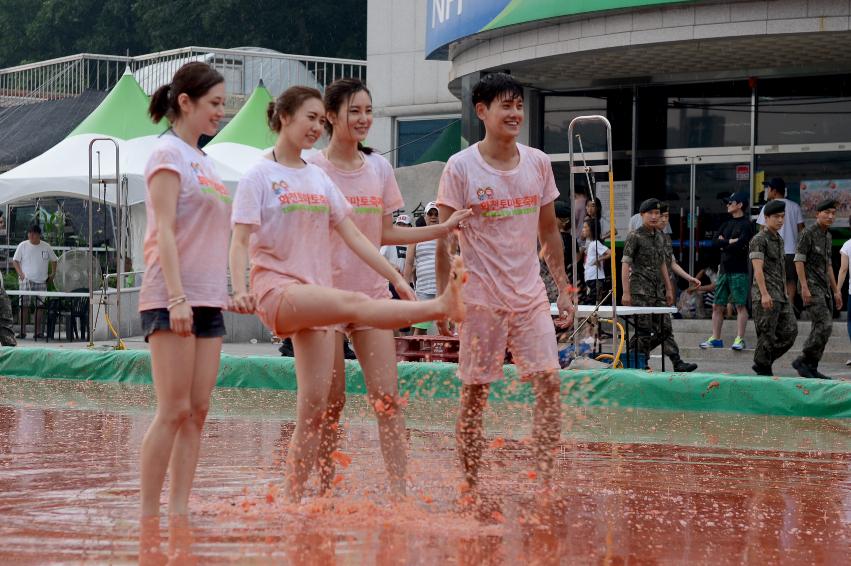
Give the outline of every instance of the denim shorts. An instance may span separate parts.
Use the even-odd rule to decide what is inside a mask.
[[[197,338],[212,338],[224,336],[226,332],[222,313],[220,308],[214,307],[192,307],[193,315],[192,334]],[[160,330],[170,330],[170,318],[169,311],[165,308],[141,310],[141,320],[144,337],[147,343],[151,334]]]

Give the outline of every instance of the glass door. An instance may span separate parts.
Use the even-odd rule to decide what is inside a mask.
[[[750,194],[751,178],[750,164],[740,157],[720,156],[685,156],[664,158],[656,163],[646,163],[636,169],[636,192],[644,198],[654,196],[668,203],[670,211],[670,227],[674,254],[679,264],[693,274],[707,266],[717,269],[720,256],[715,244],[720,226],[728,217],[724,200],[735,192],[744,191]]]

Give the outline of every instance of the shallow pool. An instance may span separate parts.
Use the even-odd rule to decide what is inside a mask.
[[[531,411],[529,405],[495,404],[488,414],[487,431],[493,441],[485,456],[485,503],[473,513],[459,513],[457,505],[461,476],[456,465],[452,431],[456,401],[412,399],[408,411],[410,458],[410,499],[394,505],[385,498],[383,466],[374,422],[362,397],[351,396],[342,427],[340,450],[352,457],[332,499],[315,499],[301,506],[285,505],[279,497],[284,451],[293,428],[294,392],[218,388],[205,434],[191,506],[191,523],[171,532],[171,540],[202,563],[299,564],[714,564],[845,564],[851,552],[851,425],[848,421],[602,408],[565,408],[563,442],[558,462],[556,498],[538,498],[527,443]],[[138,553],[138,450],[155,405],[150,386],[0,378],[0,562],[43,562],[135,563]],[[163,529],[163,550],[170,535]]]

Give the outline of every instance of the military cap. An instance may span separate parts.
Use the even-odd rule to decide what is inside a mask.
[[[661,210],[661,202],[655,198],[651,198],[646,200],[641,203],[639,209],[639,213],[645,213],[654,210]]]
[[[765,206],[763,210],[764,216],[767,217],[772,215],[781,213],[785,213],[786,206],[784,200],[775,199],[768,202]]]
[[[819,212],[824,211],[829,209],[833,209],[837,208],[837,200],[830,198],[828,198],[821,201],[817,206],[817,211]]]

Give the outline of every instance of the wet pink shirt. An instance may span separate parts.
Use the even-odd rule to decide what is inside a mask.
[[[228,303],[227,268],[230,233],[228,224],[231,211],[231,195],[221,181],[210,159],[173,134],[164,134],[148,161],[144,171],[147,185],[155,173],[165,170],[172,171],[179,176],[180,184],[176,210],[174,230],[182,287],[190,306],[226,307]],[[169,296],[160,264],[156,214],[148,191],[145,199],[147,224],[143,250],[146,269],[139,297],[139,310],[167,308]]]
[[[384,217],[403,207],[404,203],[392,167],[386,159],[374,153],[368,155],[362,154],[364,161],[359,169],[350,172],[338,168],[320,151],[307,160],[324,170],[340,190],[352,207],[353,213],[351,217],[356,226],[373,244],[377,249],[381,247]],[[349,248],[335,231],[331,236],[331,256],[334,287],[344,290],[361,292],[375,299],[390,297],[388,281],[377,273]]]
[[[520,160],[518,166],[509,171],[500,171],[487,164],[481,154],[477,143],[451,157],[447,163],[440,181],[437,202],[455,209],[473,208],[473,215],[460,233],[460,249],[470,277],[462,292],[466,303],[486,306],[515,312],[525,310],[547,301],[545,286],[539,275],[539,261],[537,249],[539,212],[541,207],[553,201],[559,196],[549,158],[542,151],[519,144]]]
[[[254,226],[248,243],[251,263],[251,290],[259,300],[272,289],[290,283],[305,283],[329,287],[333,285],[331,263],[331,234],[335,226],[351,214],[351,207],[337,187],[323,170],[311,163],[297,170],[264,158],[244,175],[238,186],[233,206],[232,223],[246,224]]]

